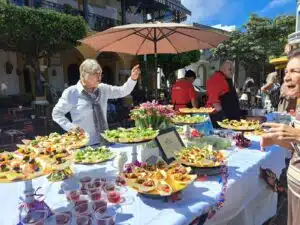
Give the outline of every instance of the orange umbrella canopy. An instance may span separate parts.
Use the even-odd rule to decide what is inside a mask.
[[[114,27],[102,32],[100,32],[79,41],[90,46],[98,52],[103,52],[107,51],[112,52],[120,52],[134,55],[157,54],[176,54],[190,51],[217,47],[222,42],[228,39],[228,36],[222,32],[212,28],[203,27],[196,27],[189,25],[174,23],[149,23],[145,24],[132,24]]]

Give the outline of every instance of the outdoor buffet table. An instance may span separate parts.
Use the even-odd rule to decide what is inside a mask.
[[[277,199],[277,194],[268,189],[266,183],[259,178],[259,167],[270,168],[279,176],[280,172],[285,166],[284,159],[286,154],[285,150],[278,147],[267,148],[265,152],[260,152],[259,142],[253,142],[251,148],[239,150],[228,150],[229,154],[228,165],[229,173],[227,189],[224,205],[216,214],[212,219],[209,220],[204,224],[227,225],[260,225],[266,220],[276,213]],[[143,225],[158,225],[162,224],[171,225],[189,224],[196,217],[206,213],[211,205],[216,202],[216,199],[220,193],[222,186],[219,182],[220,176],[215,176],[203,181],[196,181],[183,191],[182,196],[182,200],[175,202],[165,202],[161,199],[149,199],[138,194],[133,190],[129,189],[126,195],[133,196],[135,201],[131,204],[122,206],[122,213],[118,214],[117,219],[117,224]],[[18,221],[18,205],[20,202],[19,196],[23,196],[24,182],[17,182],[15,183],[4,183],[0,184],[0,197],[1,201],[0,208],[1,224],[8,225],[15,225]],[[33,187],[42,187],[41,192],[45,194],[45,201],[51,208],[66,203],[66,196],[61,191],[61,186],[62,182],[49,183],[45,176],[33,180]],[[101,164],[88,166],[80,165],[75,165],[75,171],[79,176],[88,175],[92,177],[110,177],[116,175],[116,170],[112,165],[112,161]],[[131,162],[131,148],[118,145],[113,145],[110,150],[118,152],[128,152],[128,161]],[[157,148],[155,153],[159,154]],[[147,149],[143,150],[146,154]]]

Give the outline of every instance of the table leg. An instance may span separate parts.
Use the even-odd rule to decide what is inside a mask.
[[[137,160],[138,153],[137,152],[137,146],[135,143],[132,147],[132,163],[136,162]]]

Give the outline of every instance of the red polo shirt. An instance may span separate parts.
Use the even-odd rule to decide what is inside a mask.
[[[171,96],[172,100],[171,100],[173,105],[174,104],[175,105],[175,109],[183,108],[187,106],[191,101],[192,99],[196,99],[197,97],[197,93],[194,88],[193,84],[191,82],[184,79],[181,79],[176,81],[172,88]]]
[[[229,87],[224,74],[222,72],[218,71],[216,71],[207,81],[206,86],[208,99],[207,102],[207,107],[213,107],[213,104],[218,103],[220,103],[220,96],[221,96],[229,92]]]

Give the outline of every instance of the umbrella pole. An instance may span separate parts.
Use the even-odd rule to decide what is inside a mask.
[[[158,75],[157,71],[158,69],[157,54],[155,54],[154,62],[155,74],[155,98],[157,101],[158,97],[158,88],[157,84],[158,80]]]
[[[154,41],[153,39],[154,43],[154,61],[155,77],[155,86],[154,84],[155,90],[155,100],[159,99],[158,98],[157,82],[158,81],[157,76],[158,63],[157,60],[157,30],[158,29],[154,28]]]

